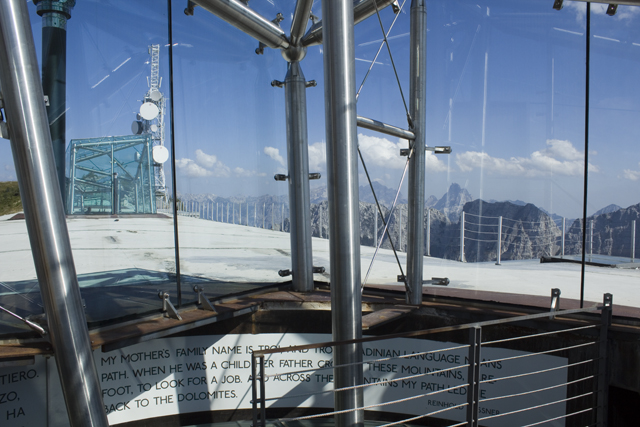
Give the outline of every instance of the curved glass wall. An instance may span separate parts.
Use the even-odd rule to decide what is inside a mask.
[[[287,182],[273,179],[288,174],[284,90],[278,86],[285,80],[288,65],[278,50],[262,48],[257,41],[199,6],[191,17],[183,12],[186,4],[174,1],[170,23],[166,2],[148,1],[78,2],[68,23],[66,107],[50,120],[66,119],[66,206],[75,262],[91,325],[161,309],[158,291],[168,292],[172,301],[184,304],[196,301],[195,287],[204,287],[207,297],[232,294],[291,280],[290,212]],[[632,78],[638,62],[637,8],[619,6],[616,16],[606,16],[602,5],[592,5],[589,145],[585,147],[586,9],[584,2],[568,2],[560,12],[540,0],[428,1],[427,66],[427,146],[452,148],[452,154],[426,153],[425,253],[424,278],[449,278],[449,288],[548,296],[551,288],[560,288],[564,298],[581,298],[582,254],[632,260],[632,221],[637,218],[638,157],[633,145],[638,89]],[[396,276],[406,272],[408,179],[405,173],[407,140],[359,128],[362,279],[368,284],[398,285]],[[409,80],[409,2],[402,2],[399,14],[388,7],[355,27],[358,115],[408,130]],[[309,171],[322,176],[310,182],[313,265],[327,270],[314,275],[316,281],[329,281],[326,157],[322,45],[310,46],[300,64],[307,81],[317,81],[306,89]],[[22,316],[42,314],[24,221],[2,217],[3,267],[0,271],[0,304]],[[600,300],[609,280],[633,281],[636,270],[601,270],[587,265],[585,300]],[[293,2],[251,2],[250,7],[289,34],[294,6]],[[16,180],[8,145],[1,145],[1,180]],[[586,246],[582,244],[585,152],[588,156]],[[31,4],[34,37],[41,56],[42,21]],[[24,325],[0,313],[8,333],[26,329]],[[311,8],[315,19],[322,19],[320,2]],[[622,297],[625,305],[640,305],[631,295]],[[371,187],[375,190],[383,217],[378,214]],[[382,245],[371,268],[369,264],[382,237]],[[539,259],[579,263],[538,263]],[[173,55],[173,76],[168,67]]]

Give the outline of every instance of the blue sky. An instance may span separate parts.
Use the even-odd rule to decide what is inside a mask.
[[[427,156],[427,195],[441,196],[452,182],[460,183],[476,198],[523,200],[572,218],[581,215],[583,191],[585,76],[585,3],[566,1],[563,11],[552,10],[550,2],[537,0],[453,1],[428,1],[427,144],[453,146],[451,156]],[[286,144],[284,90],[270,86],[271,80],[285,80],[286,64],[279,52],[266,48],[263,55],[254,54],[258,42],[198,7],[191,18],[182,13],[187,1],[174,1],[173,11],[176,166],[180,193],[212,193],[223,196],[273,194],[286,195],[286,184],[273,181],[273,173],[286,173]],[[128,134],[147,87],[149,44],[161,44],[162,92],[169,96],[168,40],[166,3],[159,1],[80,1],[68,23],[67,139]],[[619,6],[616,17],[605,16],[603,5],[592,5],[589,213],[614,202],[624,207],[640,202],[640,152],[637,140],[640,130],[640,68],[640,8]],[[378,58],[358,100],[358,114],[406,128],[404,109],[386,47]],[[310,171],[326,174],[322,58],[322,46],[313,46],[301,64],[307,80],[316,80],[319,86],[307,89],[310,157]],[[392,188],[398,187],[405,161],[397,153],[407,142],[359,129],[359,144],[373,178]],[[379,47],[382,33],[376,17],[356,26],[356,79],[359,85]],[[390,45],[404,94],[408,100],[409,28],[409,0],[390,34]],[[250,6],[270,20],[280,11],[286,19],[280,24],[288,35],[294,2],[273,0],[251,0]],[[8,144],[0,144],[0,180],[16,179]],[[30,3],[36,45],[40,44],[40,19]],[[389,8],[380,13],[387,31],[394,17]],[[316,1],[312,12],[321,18],[321,4]],[[312,185],[324,185],[324,179]]]

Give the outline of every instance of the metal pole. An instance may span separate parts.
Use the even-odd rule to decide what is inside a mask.
[[[430,209],[431,208],[427,209],[427,216],[426,237],[426,256],[431,256],[430,253],[430,247],[431,227],[431,220]]]
[[[376,4],[378,10],[382,10],[396,0],[353,0],[352,6],[353,10],[354,24],[358,24],[372,15],[376,14]],[[312,26],[302,39],[301,42],[302,46],[309,46],[323,43],[323,34],[324,30],[322,20]]]
[[[407,303],[416,305],[422,302],[423,265],[424,249],[424,208],[425,204],[426,116],[426,54],[427,16],[425,0],[412,0],[410,12],[410,113],[412,120],[415,140],[409,144],[413,149],[409,158],[408,210],[407,280]]]
[[[70,169],[71,173],[69,188],[70,196],[69,195],[70,200],[67,201],[67,213],[71,215],[74,213],[74,205],[75,189],[76,165],[76,161],[77,151],[75,146],[71,147],[72,153],[72,164]]]
[[[257,203],[258,202],[254,203],[254,227],[257,227]]]
[[[496,265],[501,265],[501,253],[502,233],[502,216],[499,216],[498,225],[498,230],[497,251],[497,260]]]
[[[399,227],[398,234],[399,239],[398,244],[398,250],[402,252],[402,241],[403,236],[402,229],[403,225],[402,220],[402,209],[401,206],[397,213],[399,219],[398,220],[399,224],[398,229]]]
[[[374,227],[373,234],[374,238],[373,245],[375,247],[377,247],[378,241],[378,218],[379,214],[376,209],[374,216]]]
[[[281,232],[284,232],[284,202],[281,207]]]
[[[561,257],[564,257],[565,253],[565,236],[566,218],[563,217],[562,220],[562,230],[561,249]]]
[[[313,290],[313,264],[311,239],[312,235],[311,224],[310,201],[307,120],[306,99],[306,80],[299,63],[295,61],[288,64],[288,70],[285,80],[285,98],[287,137],[287,158],[289,174],[288,187],[289,193],[290,227],[291,263],[293,274],[293,287],[296,292],[308,292]],[[300,1],[296,8],[296,12],[300,4],[305,1]]]
[[[38,72],[38,65],[26,1],[22,0],[0,0],[0,76],[12,150],[36,272],[47,319],[49,339],[52,345],[71,426],[108,427],[108,422],[101,397],[102,393],[95,366],[78,284],[66,223],[63,201],[58,182],[47,113],[43,102],[44,96]]]
[[[362,306],[361,302],[359,192],[358,183],[355,65],[353,8],[349,1],[322,1],[322,13],[324,24],[324,56],[325,117],[327,161],[331,281],[332,335],[334,341],[358,339],[362,336]],[[334,369],[334,388],[352,387],[363,383],[362,361],[363,357],[361,343],[338,346],[335,351],[334,365],[348,365]],[[357,388],[334,393],[334,407],[336,411],[357,409],[363,406],[363,388]],[[363,426],[364,414],[362,409],[334,415],[335,425],[339,427]]]
[[[469,343],[468,364],[469,364],[467,376],[468,387],[467,392],[467,427],[478,427],[478,405],[479,401],[481,349],[482,329],[478,326],[469,329]]]
[[[266,208],[266,203],[267,202],[263,203],[263,215],[262,220],[263,218],[262,225],[262,229],[266,228],[265,227]]]
[[[314,2],[313,0],[298,0],[293,14],[290,33],[290,43],[294,46],[298,46],[308,24],[312,7]]]
[[[247,201],[247,205],[246,222],[246,226],[249,226],[249,204]]]
[[[71,18],[71,11],[75,5],[75,0],[58,1],[54,0],[35,0],[38,15],[42,17],[42,86],[44,95],[48,96],[49,101],[47,111],[53,149],[57,172],[57,178],[64,203],[66,195],[65,181],[66,141],[65,129],[66,122],[66,58],[67,20]]]
[[[636,236],[636,220],[633,220],[631,224],[631,262],[635,262],[635,252],[636,244],[635,246]]]
[[[272,202],[271,213],[272,221],[271,230],[274,230],[275,228],[274,208],[274,202]]]
[[[589,229],[589,235],[590,237],[589,254],[591,258],[593,254],[593,237],[594,225],[594,221],[592,220],[590,220]]]
[[[214,14],[225,21],[271,48],[281,48],[285,49],[289,47],[289,43],[283,30],[277,25],[261,16],[257,13],[249,8],[246,3],[240,0],[191,0],[204,9]]]
[[[464,232],[465,216],[465,212],[463,211],[461,212],[460,221],[460,260],[461,262],[465,262],[464,249]]]

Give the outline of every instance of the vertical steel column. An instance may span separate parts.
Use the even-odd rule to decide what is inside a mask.
[[[71,148],[72,150],[72,162],[70,170],[69,196],[69,199],[66,204],[67,206],[67,214],[74,214],[74,207],[75,187],[74,182],[75,184],[76,168],[76,159],[77,151],[75,145]]]
[[[590,244],[589,245],[589,254],[591,258],[593,254],[593,239],[594,225],[594,221],[592,220],[590,220],[589,229],[589,235],[590,239],[589,240]]]
[[[635,245],[636,237],[636,220],[633,220],[631,226],[631,262],[635,262],[635,255],[636,243]]]
[[[561,257],[564,257],[565,253],[565,236],[566,218],[563,217],[562,220],[562,229],[561,248]]]
[[[497,260],[496,265],[501,265],[501,258],[502,228],[502,221],[503,217],[501,216],[499,218],[498,227],[498,231],[497,252]]]
[[[469,329],[469,346],[468,361],[469,365],[467,375],[467,381],[468,385],[467,394],[467,427],[478,427],[478,410],[479,398],[481,350],[481,327],[477,326]]]
[[[430,253],[430,247],[431,227],[431,217],[430,213],[431,211],[429,207],[427,210],[427,215],[426,236],[426,256],[431,256]]]
[[[378,241],[378,218],[379,214],[377,210],[376,209],[374,216],[374,228],[373,233],[374,239],[373,246],[376,247],[377,247]]]
[[[360,236],[356,104],[353,4],[349,1],[325,1],[321,2],[324,30],[324,70],[326,145],[327,153],[329,234],[331,281],[332,329],[334,341],[357,339],[362,336],[362,320],[360,260]],[[334,370],[334,388],[352,387],[363,383],[362,359],[362,344],[350,344],[336,347],[334,365],[347,365]],[[334,393],[334,407],[336,411],[352,410],[335,415],[335,423],[337,427],[362,426],[364,419],[363,410],[353,410],[363,406],[362,387]]]
[[[44,94],[49,97],[49,106],[47,107],[48,119],[57,172],[57,178],[64,203],[66,195],[65,180],[65,151],[66,139],[65,135],[66,119],[66,58],[67,20],[71,18],[71,9],[75,6],[76,0],[35,0],[38,15],[42,17],[42,86]]]
[[[310,199],[307,120],[306,97],[306,80],[299,63],[295,61],[289,63],[285,83],[285,98],[287,137],[287,157],[289,176],[288,182],[290,215],[290,229],[291,263],[293,275],[293,287],[296,292],[308,292],[313,290],[313,262],[312,257]]]
[[[464,247],[464,236],[465,212],[463,211],[461,212],[460,221],[460,262],[465,262]]]
[[[425,177],[426,141],[426,49],[427,17],[425,0],[412,0],[410,13],[410,113],[413,123],[412,131],[414,132],[413,150],[409,161],[407,255],[407,303],[416,305],[422,302],[424,242]]]
[[[601,318],[599,342],[598,354],[597,379],[596,415],[596,421],[598,426],[603,427],[607,427],[608,407],[609,373],[607,368],[608,364],[607,354],[608,352],[608,330],[611,324],[612,310],[612,294],[606,292],[603,297],[603,307],[601,313]]]
[[[398,211],[399,220],[398,229],[399,229],[398,234],[399,239],[398,240],[398,250],[402,252],[402,241],[403,236],[402,231],[403,227],[402,216],[402,211],[401,207]]]
[[[63,200],[58,183],[49,127],[28,11],[25,0],[2,0],[0,4],[0,75],[12,150],[36,272],[45,309],[49,332],[71,426],[76,427],[82,426],[107,427],[108,423],[101,397],[101,389],[93,358],[86,320],[82,305],[65,218]]]

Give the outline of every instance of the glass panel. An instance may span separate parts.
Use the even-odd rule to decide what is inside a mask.
[[[638,224],[640,209],[638,187],[640,176],[640,154],[637,148],[637,137],[640,133],[640,124],[637,119],[640,108],[640,84],[636,77],[640,71],[640,7],[618,6],[617,12],[613,17],[606,14],[607,5],[591,4],[590,110],[589,123],[589,176],[585,249],[587,262],[595,264],[586,266],[585,285],[585,299],[592,301],[601,301],[603,292],[613,293],[615,305],[640,306],[640,299],[634,289],[638,279],[639,254],[633,247],[640,248],[638,232],[634,230],[634,224]],[[608,267],[613,265],[618,266],[614,274]]]
[[[287,183],[273,180],[275,174],[287,174],[284,90],[271,85],[272,80],[285,80],[286,64],[278,50],[265,48],[263,54],[256,55],[259,42],[201,7],[195,8],[193,17],[183,14],[184,4],[175,1],[173,12],[173,55],[177,190],[180,207],[179,219],[180,266],[183,304],[197,299],[193,285],[203,286],[208,297],[235,293],[291,279],[277,275],[278,271],[291,269]],[[281,11],[285,19],[279,24],[288,34],[295,4],[291,2],[252,2],[249,7],[270,21]],[[301,68],[314,72],[305,59]],[[307,79],[322,77],[316,74]]]
[[[171,134],[164,127],[165,101],[163,78],[169,75],[166,61],[157,65],[157,52],[167,47],[167,3],[150,0],[136,1],[134,8],[130,1],[119,0],[110,2],[78,2],[67,23],[66,70],[66,102],[58,113],[49,108],[49,122],[66,121],[61,138],[66,148],[66,186],[64,193],[68,215],[68,226],[78,278],[90,326],[161,309],[162,302],[158,295],[159,290],[176,293],[173,227],[171,216],[161,212],[166,203],[162,172],[170,178],[170,162],[165,163]],[[11,253],[8,260],[15,268],[2,268],[0,279],[3,284],[0,304],[8,308],[14,307],[22,315],[40,315],[42,311],[24,220],[2,222],[12,232],[8,234],[2,233],[3,239],[11,239],[4,246]],[[36,7],[30,4],[35,41],[40,47],[42,20],[36,13]],[[58,104],[50,93],[51,106]]]
[[[581,266],[568,264],[541,264],[539,259],[562,256],[562,219],[579,218],[582,209],[584,137],[584,18],[573,7],[557,12],[548,4],[535,1],[473,1],[431,2],[428,15],[427,80],[427,146],[452,146],[451,155],[427,154],[426,197],[429,247],[424,269],[425,279],[448,277],[451,288],[537,295],[548,298],[552,288],[561,288],[563,297],[579,298]],[[397,152],[407,144],[387,137],[374,140],[371,136],[366,157],[379,159],[378,167],[369,168],[375,180],[391,189],[397,188],[403,163]],[[400,100],[386,94],[364,105],[385,104],[390,118],[374,117],[403,126],[404,110]],[[403,250],[406,244],[406,219],[401,200],[399,209],[404,214],[394,216],[391,225],[391,236]],[[396,86],[392,74],[386,83],[374,86],[379,92]],[[408,61],[408,55],[399,55],[397,61]],[[408,28],[396,33],[399,41]]]

